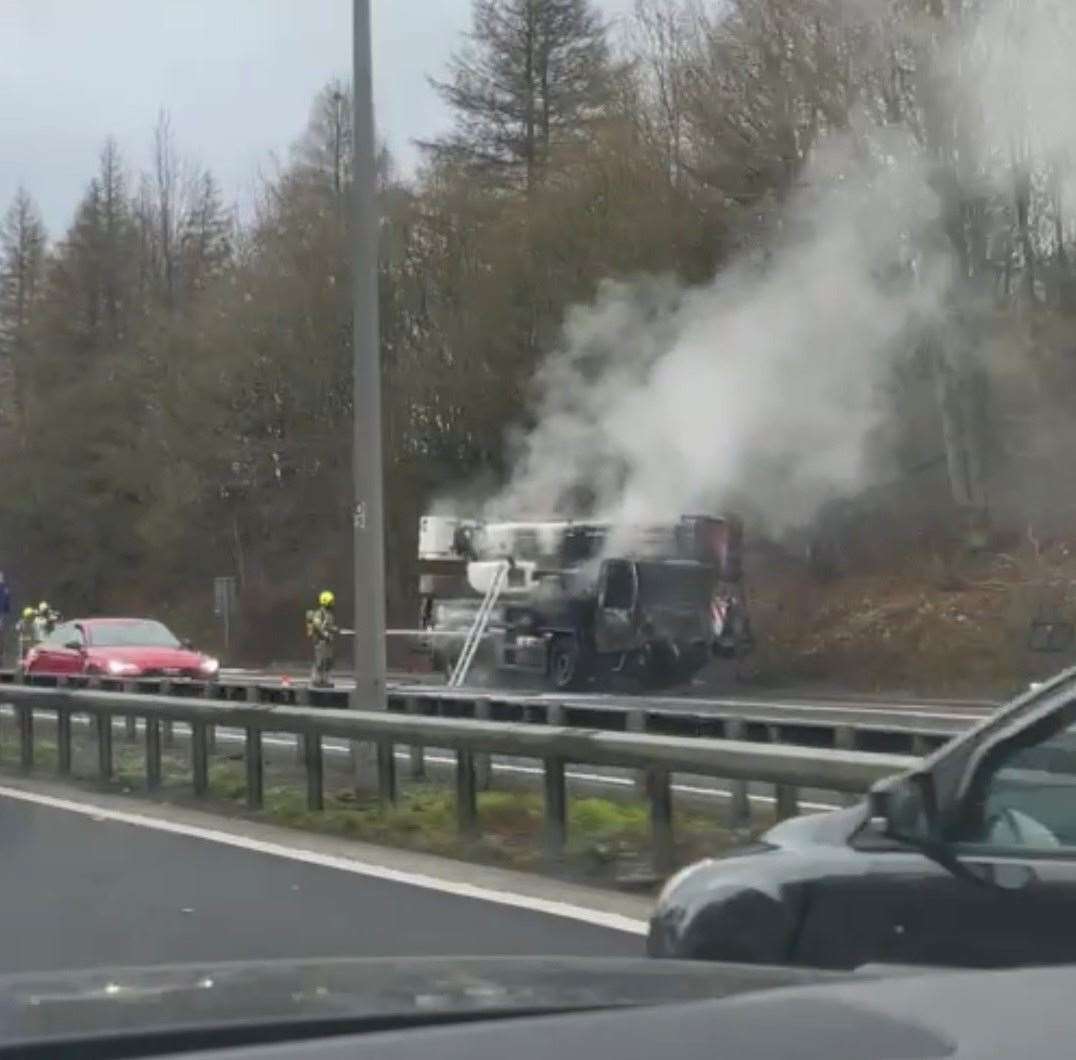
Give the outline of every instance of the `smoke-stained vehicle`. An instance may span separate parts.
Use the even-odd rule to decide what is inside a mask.
[[[736,657],[751,650],[752,637],[743,585],[741,524],[734,518],[683,516],[675,523],[641,526],[555,521],[488,523],[427,515],[421,520],[419,547],[421,622],[438,666],[450,668],[485,605],[488,612],[486,661],[497,669],[542,676],[558,691],[600,684],[618,674],[647,687],[665,687],[687,680],[715,656]]]

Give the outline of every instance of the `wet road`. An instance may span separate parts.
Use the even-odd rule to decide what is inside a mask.
[[[315,865],[4,798],[0,800],[0,972],[168,962],[337,956],[507,955],[640,955],[643,939],[595,925]]]

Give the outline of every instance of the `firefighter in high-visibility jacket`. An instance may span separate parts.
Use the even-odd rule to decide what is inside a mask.
[[[307,635],[313,640],[313,650],[314,656],[310,682],[312,687],[332,687],[330,676],[334,661],[334,651],[335,639],[338,633],[334,610],[335,598],[331,591],[325,590],[320,593],[317,608],[306,613]]]
[[[53,632],[62,616],[50,606],[47,601],[41,601],[38,606],[35,617],[35,636],[39,642],[43,640]]]
[[[25,607],[16,626],[16,632],[18,640],[18,665],[21,665],[27,653],[38,641],[37,632],[36,613],[34,607]]]

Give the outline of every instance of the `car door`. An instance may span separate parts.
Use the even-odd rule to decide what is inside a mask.
[[[74,623],[65,623],[57,626],[41,643],[37,659],[33,668],[34,672],[56,674],[79,673],[83,670],[84,652],[71,647],[75,642],[83,645],[84,639],[81,629]]]
[[[595,641],[598,651],[610,653],[627,651],[637,646],[636,620],[638,596],[638,576],[634,562],[622,559],[611,559],[603,562],[599,573]]]
[[[1000,733],[980,749],[969,765],[946,830],[945,854],[951,861],[948,869],[937,864],[899,895],[893,906],[894,923],[901,923],[901,931],[892,938],[886,960],[991,967],[1076,962],[1076,702],[1012,731]]]

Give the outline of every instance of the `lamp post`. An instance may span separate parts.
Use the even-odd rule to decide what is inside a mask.
[[[355,248],[353,284],[353,351],[354,355],[353,398],[353,468],[354,502],[352,511],[354,568],[354,655],[355,689],[352,706],[361,709],[384,709],[386,665],[383,490],[382,477],[381,396],[378,302],[378,256],[379,228],[376,192],[376,143],[373,106],[370,0],[353,0],[353,44],[353,212]]]

